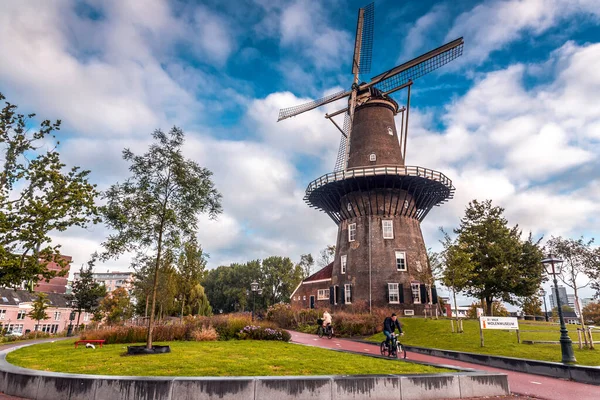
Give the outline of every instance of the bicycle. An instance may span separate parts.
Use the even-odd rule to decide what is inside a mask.
[[[322,324],[322,320],[318,319],[318,324],[317,335],[321,338],[325,335],[330,339],[332,338],[333,334],[333,329],[331,325],[330,324],[325,328],[323,328]]]
[[[380,349],[381,355],[386,356],[397,358],[401,355],[403,359],[406,359],[407,354],[405,349],[403,345],[398,341],[398,335],[392,332],[391,337],[391,345],[388,347],[385,340],[380,343]]]

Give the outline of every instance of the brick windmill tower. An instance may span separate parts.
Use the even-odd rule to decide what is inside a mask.
[[[303,282],[292,295],[292,306],[296,300],[305,307],[344,309],[355,307],[390,307],[403,310],[406,315],[421,314],[437,301],[420,224],[432,208],[452,198],[454,190],[451,180],[441,173],[424,167],[405,165],[410,101],[410,91],[414,80],[440,67],[462,55],[463,38],[457,39],[374,77],[368,83],[360,82],[359,75],[370,71],[373,42],[374,4],[359,9],[352,71],[354,78],[351,88],[305,104],[280,110],[278,122],[329,103],[348,98],[348,107],[325,116],[341,133],[340,146],[334,172],[322,176],[308,185],[304,199],[310,206],[326,212],[338,226],[335,261]],[[389,95],[403,89],[407,90],[406,106],[402,107]],[[332,118],[344,114],[343,128]],[[401,113],[400,131],[396,128],[395,117]]]

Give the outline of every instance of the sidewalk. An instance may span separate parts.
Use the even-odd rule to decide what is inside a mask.
[[[591,385],[536,375],[517,372],[457,361],[439,357],[435,357],[409,352],[407,359],[437,364],[453,365],[459,367],[508,374],[511,392],[522,395],[549,400],[562,400],[566,399],[587,400],[600,400],[600,386]],[[292,337],[292,342],[300,344],[332,349],[343,350],[366,354],[379,355],[379,347],[376,343],[372,345],[344,339],[333,338],[331,340],[314,335],[291,331]]]

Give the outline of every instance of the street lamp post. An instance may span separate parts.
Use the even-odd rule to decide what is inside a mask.
[[[543,297],[544,302],[545,316],[545,321],[548,322],[549,320],[548,314],[547,310],[546,297],[545,297],[547,293],[544,289],[541,289],[540,293]]]
[[[262,294],[262,290],[263,289],[259,288],[259,284],[255,281],[254,280],[251,284],[251,290],[253,294],[253,302],[252,317],[252,321],[254,321],[255,311],[255,302],[256,294],[260,295]]]
[[[556,299],[560,323],[560,341],[562,357],[562,363],[575,363],[576,359],[573,352],[572,343],[565,325],[558,290],[558,284],[556,276],[558,272],[554,268],[556,263],[559,267],[564,261],[554,257],[551,253],[546,259],[542,260],[547,273],[553,276]]]

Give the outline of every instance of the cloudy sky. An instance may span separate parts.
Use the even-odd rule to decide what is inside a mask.
[[[367,1],[256,0],[216,1],[117,0],[87,1],[0,1],[0,91],[23,112],[36,112],[40,118],[63,120],[60,149],[67,163],[92,170],[91,178],[102,189],[127,176],[127,166],[120,158],[124,146],[144,153],[153,129],[167,130],[175,124],[187,132],[186,155],[214,172],[214,180],[223,197],[224,212],[217,222],[201,218],[199,240],[210,255],[209,268],[278,254],[298,260],[300,254],[317,251],[336,240],[336,226],[327,216],[303,204],[303,192],[310,181],[333,170],[339,137],[335,128],[322,115],[339,107],[320,109],[277,123],[278,110],[349,87],[356,13]],[[508,220],[537,236],[597,237],[600,224],[600,166],[596,155],[600,147],[600,13],[597,0],[413,1],[376,0],[374,45],[372,76],[457,37],[464,36],[464,56],[414,83],[406,164],[438,169],[452,179],[457,189],[454,200],[430,212],[422,227],[427,245],[439,249],[439,226],[453,230],[470,199],[489,199],[505,208]],[[101,225],[85,230],[71,230],[54,238],[74,260],[74,270],[84,263],[108,233]],[[128,256],[98,269],[127,269]]]

